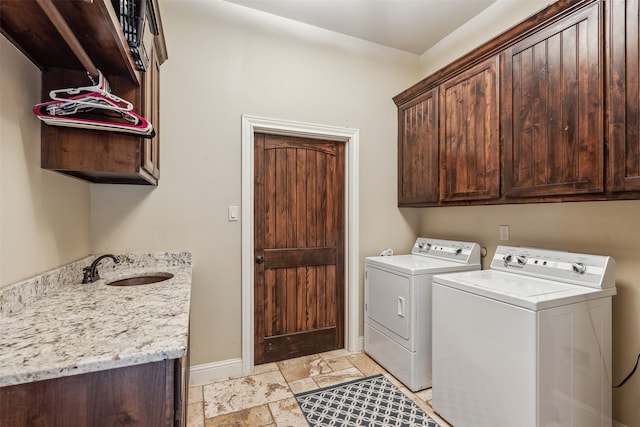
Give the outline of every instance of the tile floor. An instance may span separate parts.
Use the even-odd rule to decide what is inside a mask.
[[[443,427],[450,426],[436,415],[430,405],[431,399],[431,388],[414,394],[364,353],[349,353],[345,349],[288,360],[256,366],[251,375],[214,382],[199,386],[193,386],[189,388],[188,427],[232,426],[269,427],[303,427],[308,425],[292,394],[320,388],[380,373],[384,374],[412,400],[423,409]]]

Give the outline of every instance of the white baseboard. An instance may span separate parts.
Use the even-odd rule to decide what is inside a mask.
[[[233,377],[238,377],[242,375],[242,361],[241,357],[236,359],[232,359],[192,366],[190,369],[190,386],[202,385],[210,382],[227,379]],[[357,342],[358,347],[357,351],[364,351],[364,336],[359,336]],[[617,426],[612,427],[627,427],[621,424]]]
[[[219,380],[227,379],[233,377],[237,377],[242,375],[242,359],[238,358],[223,361],[191,366],[190,373],[189,386],[196,386]]]

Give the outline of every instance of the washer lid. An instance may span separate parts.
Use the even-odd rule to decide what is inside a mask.
[[[549,280],[492,270],[476,271],[455,273],[434,277],[432,282],[481,296],[535,311],[592,299],[601,298],[617,294],[615,288],[597,289]]]
[[[469,264],[450,261],[418,255],[394,255],[392,256],[383,256],[369,257],[365,258],[365,264],[371,265],[399,272],[410,275],[433,274],[455,271],[461,271],[473,269],[480,270],[480,264]]]

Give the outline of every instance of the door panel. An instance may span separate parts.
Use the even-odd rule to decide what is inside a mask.
[[[343,347],[344,297],[344,143],[255,133],[255,233],[254,238],[256,262],[254,282],[255,338],[255,363],[259,364]]]
[[[410,337],[410,320],[412,316],[412,304],[411,285],[409,277],[389,272],[369,266],[366,270],[367,280],[366,313],[367,317],[376,322],[381,326],[389,330],[408,342],[409,350],[414,350]]]
[[[436,87],[407,104],[398,108],[398,202],[399,206],[408,206],[437,204],[439,197],[439,178],[438,155],[439,145],[438,122],[438,88]]]
[[[506,51],[503,87],[503,130],[505,141],[504,176],[504,192],[507,197],[533,197],[593,193],[602,192],[604,188],[603,171],[604,136],[603,131],[604,112],[602,103],[603,79],[602,49],[600,34],[600,3],[595,3],[523,40]]]
[[[479,200],[495,199],[499,197],[499,152],[498,75],[498,58],[493,57],[454,77],[442,84],[440,91],[440,196],[442,201]]]
[[[609,90],[610,101],[608,105],[610,122],[609,129],[609,169],[611,188],[614,192],[640,190],[640,53],[639,49],[640,31],[640,11],[638,0],[613,0],[609,2],[610,14],[610,57]]]

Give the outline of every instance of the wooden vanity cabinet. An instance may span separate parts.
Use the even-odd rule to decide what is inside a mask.
[[[604,192],[604,113],[603,92],[604,74],[601,26],[602,4],[598,2],[590,5],[538,31],[506,49],[502,80],[502,129],[504,141],[503,178],[503,192],[506,197],[543,197]]]
[[[608,4],[609,10],[608,30],[609,44],[609,72],[608,76],[609,102],[609,157],[608,162],[611,191],[618,193],[628,191],[640,191],[640,56],[639,52],[640,16],[638,0],[610,0]]]
[[[500,195],[500,181],[499,166],[500,160],[498,82],[498,57],[493,57],[449,79],[440,86],[440,198],[441,202],[497,199]]]
[[[168,58],[159,10],[158,0],[144,0],[159,30],[145,46],[150,49],[151,65],[146,72],[138,71],[111,0],[54,0],[54,5],[93,63],[105,76],[110,85],[112,93],[132,103],[135,111],[151,122],[157,134],[152,140],[110,131],[87,130],[41,124],[41,167],[96,183],[157,185],[159,177],[159,67]],[[49,101],[49,90],[91,85],[87,75],[71,50],[35,0],[1,0],[0,5],[0,31],[42,71],[42,102]]]
[[[431,204],[436,205],[439,200],[439,165],[438,88],[434,88],[398,108],[398,205],[403,206],[423,206]]]
[[[185,371],[182,359],[172,360],[161,361],[22,384],[0,388],[0,426],[27,426],[34,425],[55,427],[82,426],[124,426],[128,425],[156,427],[186,427],[186,381],[183,380]]]

